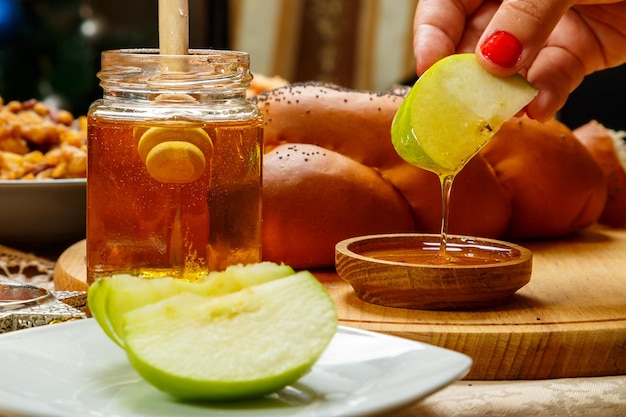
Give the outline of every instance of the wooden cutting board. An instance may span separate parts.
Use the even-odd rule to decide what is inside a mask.
[[[521,289],[507,304],[494,308],[472,311],[433,311],[392,308],[370,304],[357,298],[349,285],[338,277],[334,271],[313,271],[336,301],[341,325],[392,334],[462,352],[473,358],[474,363],[467,379],[496,380],[509,379],[542,379],[564,377],[626,375],[626,231],[595,227],[568,239],[523,243],[534,252],[533,273],[530,283]],[[55,289],[69,291],[86,290],[85,242],[81,241],[67,249],[58,260],[55,271]]]

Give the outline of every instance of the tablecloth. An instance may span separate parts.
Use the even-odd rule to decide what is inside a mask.
[[[411,406],[388,415],[388,417],[440,417],[444,416],[465,417],[485,417],[489,416],[508,417],[553,416],[577,417],[581,416],[600,417],[626,416],[626,376],[607,376],[605,377],[571,378],[544,380],[504,381],[478,381],[462,380],[452,384]]]

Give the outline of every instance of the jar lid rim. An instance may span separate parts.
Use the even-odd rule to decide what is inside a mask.
[[[246,58],[249,57],[249,53],[243,51],[231,50],[203,49],[189,49],[189,53],[185,55],[161,55],[158,48],[124,48],[122,49],[106,50],[102,52],[102,56],[122,55],[140,58],[145,57],[155,58],[164,56],[169,58],[173,57],[180,58],[195,58],[199,56],[203,57],[210,56]]]

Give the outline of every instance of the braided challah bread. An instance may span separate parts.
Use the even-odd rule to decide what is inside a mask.
[[[353,90],[326,83],[311,82],[293,84],[260,93],[252,98],[264,115],[264,173],[263,254],[265,259],[302,268],[330,267],[334,266],[334,246],[341,239],[365,234],[407,231],[439,233],[441,221],[441,193],[439,181],[435,174],[413,167],[398,156],[391,143],[390,128],[394,115],[404,98],[405,88],[383,93]],[[527,118],[516,118],[507,122],[494,138],[457,176],[451,195],[449,233],[495,238],[526,239],[558,237],[573,233],[597,222],[605,206],[607,195],[607,185],[604,173],[590,152],[565,125],[553,120],[544,124]]]

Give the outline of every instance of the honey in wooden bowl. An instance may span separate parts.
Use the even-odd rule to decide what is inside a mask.
[[[438,255],[442,236],[433,234],[385,234],[351,238],[338,243],[336,247],[336,269],[339,276],[351,284],[357,296],[364,301],[385,306],[415,309],[440,310],[475,309],[498,305],[503,303],[530,281],[532,269],[532,251],[518,245],[493,239],[450,235],[447,238],[446,260]]]

